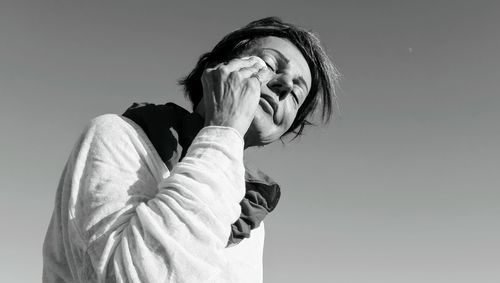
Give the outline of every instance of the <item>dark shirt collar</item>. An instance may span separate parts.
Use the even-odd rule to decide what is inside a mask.
[[[178,162],[184,157],[189,147],[199,131],[204,127],[204,119],[198,113],[191,113],[183,108],[173,103],[169,103],[162,105],[157,105],[149,103],[134,103],[131,107],[127,109],[123,115],[133,121],[141,127],[148,137],[163,161],[170,170]],[[242,239],[250,237],[250,231],[258,227],[268,213],[272,211],[276,207],[280,197],[280,188],[278,184],[271,179],[268,175],[257,169],[245,164],[245,173],[246,191],[244,199],[240,202],[241,210],[241,214],[238,220],[231,226],[232,232],[227,245],[233,245],[239,243]]]

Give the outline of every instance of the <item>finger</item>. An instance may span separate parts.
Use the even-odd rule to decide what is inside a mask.
[[[253,79],[257,82],[259,87],[262,85],[262,81],[257,74],[252,75],[249,79]]]
[[[274,73],[271,71],[266,67],[267,68],[262,68],[258,70],[258,72],[253,76],[256,76],[259,80],[261,83],[270,81],[272,78]]]
[[[271,75],[270,77],[270,72],[266,69],[260,69],[255,72],[252,73],[249,77],[249,79],[254,78],[258,81],[259,85],[260,86],[267,83],[272,77]]]
[[[264,60],[261,58],[257,56],[250,56],[246,57],[241,58],[243,59],[243,58],[254,62],[260,66],[262,68],[266,68],[267,66]]]
[[[252,60],[256,62],[256,63],[260,69],[267,69],[267,65],[263,59],[257,56],[251,56],[249,60]]]
[[[244,84],[246,85],[247,91],[244,92],[245,95],[250,95],[253,97],[260,97],[261,87],[261,81],[259,80],[257,76],[251,76],[250,78],[246,80]]]
[[[246,67],[242,68],[238,71],[239,75],[243,78],[248,78],[255,75],[261,70],[259,66],[256,64],[253,65],[249,67]]]
[[[212,72],[207,69],[204,73],[201,78],[201,81],[203,93],[203,101],[204,99],[206,105],[213,105],[218,99],[216,98],[218,98],[216,94],[217,90],[214,87],[214,83],[216,83],[216,81],[214,81]]]
[[[224,68],[226,72],[230,73],[231,72],[237,71],[243,68],[245,68],[253,66],[254,64],[258,64],[262,67],[266,66],[262,59],[259,58],[255,56],[250,56],[252,57],[236,58],[230,61],[226,64],[220,67],[220,68]]]

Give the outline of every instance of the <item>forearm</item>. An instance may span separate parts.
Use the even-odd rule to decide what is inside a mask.
[[[230,226],[238,218],[240,211],[239,203],[244,195],[243,141],[236,131],[230,128],[208,127],[201,130],[193,142],[185,158],[173,168],[171,174],[160,182],[157,195],[145,202],[136,200],[132,195],[126,203],[121,199],[122,207],[98,222],[102,236],[91,235],[91,239],[98,239],[89,245],[89,252],[99,279],[103,281],[113,278],[126,281],[155,281],[159,278],[171,278],[171,282],[202,282],[220,272],[226,264],[221,252],[225,248],[230,232]],[[113,184],[98,184],[100,192],[105,192]],[[112,202],[107,205],[117,208],[117,204]],[[111,181],[114,176],[107,176]],[[107,197],[103,195],[98,198]]]

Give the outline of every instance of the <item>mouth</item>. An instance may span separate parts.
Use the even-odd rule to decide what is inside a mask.
[[[275,100],[271,97],[270,96],[265,94],[261,94],[261,98],[260,103],[270,115],[274,116],[274,112],[275,114],[277,110],[277,104]]]

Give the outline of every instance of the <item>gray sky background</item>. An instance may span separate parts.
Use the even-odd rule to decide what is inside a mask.
[[[120,113],[135,101],[162,103],[171,101],[188,106],[175,82],[193,67],[199,55],[208,50],[227,33],[257,18],[273,14],[318,32],[344,77],[340,99],[342,116],[325,128],[311,128],[303,138],[285,146],[278,144],[248,153],[248,157],[282,184],[283,194],[279,207],[266,221],[265,282],[430,283],[500,282],[500,1],[345,1],[254,1],[250,2],[90,1],[0,1],[0,127],[2,134],[0,150],[1,221],[2,225],[0,274],[3,282],[39,282],[41,277],[41,247],[52,210],[57,183],[68,155],[83,127],[91,118],[104,113]]]

